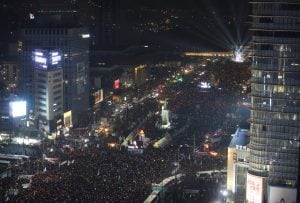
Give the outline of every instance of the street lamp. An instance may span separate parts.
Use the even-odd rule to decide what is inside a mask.
[[[221,193],[223,202],[226,202],[226,199],[228,195],[228,191],[225,189],[223,190],[221,190],[220,193]]]

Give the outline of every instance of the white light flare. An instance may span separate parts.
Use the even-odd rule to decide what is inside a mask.
[[[233,61],[238,63],[242,63],[246,60],[245,59],[242,47],[236,47],[235,52],[234,50],[234,55],[232,59]]]

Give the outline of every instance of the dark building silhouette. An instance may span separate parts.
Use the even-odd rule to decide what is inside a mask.
[[[32,54],[35,49],[57,49],[61,51],[62,55],[63,83],[63,91],[64,98],[63,111],[66,112],[71,110],[73,115],[72,117],[75,124],[77,122],[79,115],[85,112],[89,107],[89,30],[79,24],[76,7],[77,5],[75,0],[55,0],[51,1],[43,0],[39,0],[40,6],[39,12],[21,29],[21,36],[23,45],[21,58],[21,88],[22,92],[27,99],[29,105],[29,109],[33,110],[34,108],[33,63],[32,58]]]
[[[100,49],[114,49],[118,47],[119,47],[120,43],[121,17],[121,1],[119,0],[92,0],[91,2],[91,6],[93,7],[95,15],[95,23],[94,32],[95,36],[94,41],[95,47],[99,48]]]

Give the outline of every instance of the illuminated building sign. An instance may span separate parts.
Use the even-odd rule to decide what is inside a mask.
[[[59,68],[60,63],[62,58],[62,54],[59,52],[55,50],[56,51],[42,50],[38,49],[33,52],[33,57],[32,55],[33,60],[35,63],[35,68],[42,69],[48,69]]]
[[[120,87],[120,80],[118,79],[119,80],[115,80],[114,83],[114,89],[119,89]]]
[[[247,177],[246,194],[246,198],[247,202],[252,203],[262,203],[263,198],[263,178],[261,177],[255,176],[248,173],[247,172]]]
[[[51,59],[52,64],[52,65],[57,64],[59,64],[57,63],[61,61],[61,56],[59,55],[56,56],[52,56],[52,59],[51,57],[52,60]]]
[[[90,38],[90,34],[83,34],[82,33],[81,38]]]
[[[99,90],[94,93],[95,103],[96,104],[97,104],[103,101],[103,89]]]
[[[41,52],[37,52],[39,51],[35,52],[34,51],[34,55],[38,56],[42,56],[45,55]]]
[[[35,62],[45,64],[47,64],[47,59],[43,57],[37,56],[35,56],[34,60],[35,58]]]
[[[65,112],[63,116],[64,120],[64,126],[70,128],[72,127],[72,111],[67,111],[69,112]]]

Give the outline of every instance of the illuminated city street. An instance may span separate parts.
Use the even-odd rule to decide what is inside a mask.
[[[155,203],[299,203],[299,140],[300,126],[299,56],[300,35],[299,18],[300,4],[292,0],[275,1],[213,0],[186,1],[168,0],[161,1],[133,0],[14,0],[0,2],[0,24],[2,29],[0,42],[0,202],[46,202]]]

